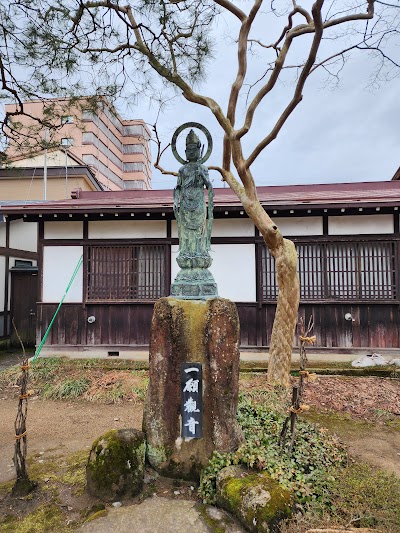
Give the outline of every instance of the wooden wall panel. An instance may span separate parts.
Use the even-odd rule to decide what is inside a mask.
[[[116,346],[145,346],[149,344],[153,304],[110,304],[83,305],[79,304],[64,304],[61,309],[54,323],[46,344],[77,346],[95,346],[99,345]],[[383,349],[384,348],[400,348],[400,311],[396,304],[349,305],[331,304],[304,304],[300,306],[299,313],[307,324],[312,313],[314,320],[314,333],[317,337],[316,348],[346,349],[359,348]],[[269,347],[276,305],[270,304],[258,305],[254,303],[237,303],[241,327],[241,347]],[[57,306],[53,304],[38,304],[38,332],[42,338]],[[350,313],[355,321],[346,321],[344,317],[346,313]],[[87,321],[87,317],[93,315],[97,319],[91,325]]]
[[[256,304],[252,304],[238,303],[237,306],[240,323],[240,331],[241,345],[246,347],[251,346],[257,346],[257,308]]]
[[[46,343],[48,345],[58,345],[89,346],[104,345],[113,346],[148,345],[150,340],[150,330],[153,307],[153,303],[136,305],[126,304],[113,304],[89,305],[85,308],[80,304],[63,304],[54,322]],[[38,304],[39,310],[38,334],[42,338],[50,322],[57,307],[55,304]],[[90,324],[86,321],[89,316],[95,316],[95,322]]]

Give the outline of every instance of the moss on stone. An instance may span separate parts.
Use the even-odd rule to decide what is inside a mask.
[[[96,519],[107,515],[108,514],[108,510],[106,509],[102,509],[89,516],[85,521],[84,523],[87,523],[92,521]]]
[[[89,491],[96,496],[111,501],[122,496],[134,496],[141,490],[143,483],[145,453],[144,434],[135,430],[112,430],[101,437],[93,443],[86,469],[87,482]]]
[[[167,448],[163,446],[152,446],[148,441],[147,443],[146,450],[146,454],[148,458],[150,464],[155,468],[168,460],[172,452],[171,450],[167,450]]]
[[[180,300],[172,298],[168,298],[168,301],[172,308],[175,319],[179,313],[183,313],[184,330],[186,333],[186,338],[188,341],[188,349],[189,355],[188,360],[194,357],[196,358],[192,360],[197,360],[200,352],[204,352],[204,332],[206,320],[206,316],[209,306],[207,302],[186,300]],[[181,334],[183,330],[179,327],[177,333]]]
[[[272,531],[276,524],[283,519],[290,517],[292,501],[290,493],[282,487],[266,473],[249,473],[240,467],[228,467],[221,471],[218,482],[218,488],[217,501],[219,505],[233,514],[251,531],[262,533]]]
[[[157,469],[160,474],[166,477],[174,478],[178,478],[187,481],[194,481],[198,482],[200,478],[200,474],[204,464],[198,461],[192,459],[191,461],[187,460],[182,455],[179,462],[173,458],[165,465]]]
[[[208,506],[201,503],[196,504],[196,509],[199,513],[203,521],[208,527],[212,533],[228,533],[231,529],[232,524],[234,523],[232,519],[227,514],[220,520],[214,518],[207,512]]]

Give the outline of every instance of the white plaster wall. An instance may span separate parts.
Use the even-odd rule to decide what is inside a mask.
[[[45,246],[43,250],[43,302],[54,303],[59,303],[63,296],[80,257],[83,253],[83,247],[79,246]],[[66,298],[64,302],[82,302],[83,292],[83,268],[81,266],[78,272]]]
[[[5,310],[4,306],[5,300],[4,301],[5,296],[4,292],[5,282],[5,269],[6,259],[4,256],[0,256],[0,311],[4,311]]]
[[[111,238],[162,238],[166,237],[166,221],[142,220],[144,221],[127,220],[115,221],[95,221],[89,222],[88,234],[90,239]]]
[[[78,239],[83,238],[83,222],[77,221],[53,221],[49,222],[44,222],[44,239]]]
[[[223,244],[221,245],[213,245],[210,254],[213,258],[213,262],[210,268],[218,287],[219,296],[237,302],[256,302],[256,279],[255,256],[255,246],[252,244]],[[172,283],[179,270],[176,260],[178,250],[178,246],[176,245],[171,247],[172,256],[171,267],[171,271]]]
[[[6,223],[4,222],[0,222],[0,246],[6,247]]]
[[[369,234],[390,234],[394,232],[394,226],[393,215],[389,214],[384,214],[380,215],[365,215],[343,216],[330,216],[328,219],[328,231],[330,235],[346,235]]]
[[[248,219],[244,218],[242,219],[214,219],[212,230],[212,237],[254,237],[255,233],[255,228],[253,222]],[[178,237],[176,220],[173,220],[171,226],[171,235],[174,239]]]
[[[323,235],[323,217],[276,217],[272,214],[272,219],[278,227],[283,236],[302,236]]]
[[[24,222],[21,220],[14,220],[10,222],[10,241],[9,246],[16,249],[37,252],[37,223],[33,222]]]

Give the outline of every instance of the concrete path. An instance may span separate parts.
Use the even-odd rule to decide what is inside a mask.
[[[171,500],[157,496],[153,496],[141,503],[110,510],[106,516],[95,519],[83,525],[78,531],[85,533],[184,533],[192,532],[201,533],[209,533],[217,530],[226,533],[245,533],[244,529],[232,520],[228,514],[212,506],[198,505],[195,501],[181,500]]]

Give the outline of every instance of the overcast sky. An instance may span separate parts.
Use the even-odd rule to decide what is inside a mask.
[[[340,85],[326,88],[326,74],[321,70],[311,76],[305,87],[303,100],[288,120],[277,139],[262,153],[252,166],[253,175],[258,185],[271,185],[390,180],[400,164],[400,76],[377,87],[371,87],[370,81],[377,64],[365,53],[356,53],[346,64],[340,76]],[[231,82],[236,74],[236,47],[229,37],[235,28],[235,19],[227,14],[219,20],[215,32],[216,58],[209,63],[207,78],[198,91],[214,97],[225,111]],[[210,131],[214,140],[214,151],[207,164],[220,165],[221,159],[222,131],[210,111],[177,97],[159,117],[158,127],[164,142],[169,143],[175,129],[182,123],[191,121],[202,122]],[[293,92],[293,84],[287,78],[284,83],[279,83],[272,94],[258,110],[256,126],[245,140],[245,155],[268,133],[276,118],[287,104]],[[138,106],[127,108],[126,102],[120,101],[119,109],[125,118],[142,118],[150,124],[154,123],[158,108],[140,101]],[[265,60],[261,54],[249,59],[249,82],[258,78],[264,67]],[[175,178],[163,175],[154,168],[153,173],[153,188],[172,188],[175,183]],[[170,148],[161,160],[164,168],[177,171],[180,165],[173,157]],[[278,28],[277,24],[268,33],[263,26],[256,28],[255,36],[269,42]],[[338,50],[336,41],[326,41],[320,58],[329,56],[332,50]],[[302,40],[298,49],[293,50],[292,62],[299,58],[307,42],[307,37]],[[215,187],[223,186],[218,172],[212,171],[210,176]],[[400,47],[398,42],[391,50],[400,62]]]

